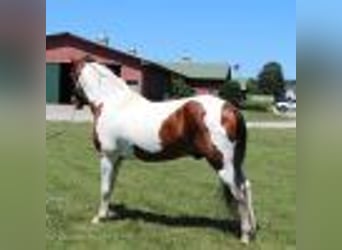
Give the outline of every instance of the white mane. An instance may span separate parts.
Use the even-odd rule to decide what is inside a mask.
[[[101,77],[105,77],[107,81],[112,82],[112,85],[116,85],[114,86],[120,88],[124,91],[128,91],[130,90],[126,82],[121,78],[117,76],[107,67],[103,65],[93,62],[94,63],[90,63],[90,65],[98,70],[98,73],[101,74]]]
[[[90,102],[97,104],[105,100],[111,99],[114,102],[119,102],[127,99],[132,96],[138,96],[138,94],[132,91],[127,84],[123,79],[115,75],[110,69],[105,66],[95,62],[91,62],[85,64],[83,68],[79,77],[79,81],[82,87]]]

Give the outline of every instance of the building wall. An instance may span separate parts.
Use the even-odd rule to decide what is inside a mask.
[[[138,92],[141,92],[143,80],[143,73],[141,69],[139,67],[139,69],[123,65],[121,69],[121,76],[124,80],[129,81],[136,81],[137,83],[137,85],[130,85],[130,87],[134,90]]]
[[[221,85],[224,84],[224,81],[220,80],[204,80],[192,79],[188,79],[187,82],[188,86],[189,85],[195,90],[196,94],[212,94],[217,95],[218,93],[218,91]]]
[[[155,101],[159,101],[164,100],[166,87],[170,80],[170,73],[164,71],[147,65],[144,68],[143,73],[143,77],[142,94],[149,99]]]
[[[141,93],[146,97],[152,100],[158,101],[164,99],[166,94],[166,86],[172,82],[171,77],[174,73],[157,66],[152,63],[142,62],[142,59],[136,57],[136,56],[127,54],[114,49],[109,49],[93,42],[78,38],[74,36],[68,35],[64,36],[47,37],[46,48],[47,76],[47,100],[55,100],[59,98],[55,96],[59,92],[54,89],[62,87],[61,78],[64,84],[69,81],[61,76],[55,77],[56,73],[47,65],[54,64],[68,64],[73,60],[78,59],[86,55],[90,55],[100,62],[110,65],[119,65],[120,69],[120,75],[124,80],[129,82],[130,87],[134,90]],[[218,88],[222,85],[224,81],[195,79],[187,79],[186,83],[194,88],[198,94],[208,93],[217,94]],[[62,70],[62,74],[68,71]],[[58,94],[66,92],[60,91]],[[231,78],[229,73],[228,78]]]
[[[126,80],[135,80],[142,83],[142,68],[140,60],[120,53],[112,52],[102,47],[96,46],[96,44],[78,42],[77,40],[69,38],[62,39],[55,39],[51,41],[47,42],[46,55],[46,62],[71,62],[71,60],[80,58],[84,56],[89,54],[93,57],[98,61],[102,63],[115,64],[120,64],[122,68],[121,69],[121,77]]]
[[[46,48],[47,77],[46,81],[47,90],[46,97],[48,102],[58,102],[58,93],[57,89],[61,87],[61,77],[56,78],[51,66],[50,65],[69,63],[73,60],[78,59],[86,55],[90,55],[99,62],[109,64],[120,65],[120,75],[125,81],[129,81],[132,83],[136,82],[136,85],[129,85],[134,91],[141,92],[143,79],[143,75],[141,62],[139,59],[125,55],[126,54],[116,53],[105,48],[94,44],[79,41],[68,37],[61,38],[47,39]]]
[[[60,63],[62,62],[67,63],[74,59],[81,58],[82,56],[89,55],[90,53],[86,51],[77,48],[67,47],[56,48],[50,49],[46,51],[46,61],[50,63]],[[122,65],[121,72],[121,76],[126,80],[137,80],[138,82],[142,82],[142,76],[141,67],[136,63],[127,64],[126,60],[120,60],[121,58],[110,59],[107,57],[102,57],[95,54],[91,53],[92,56],[98,61],[102,63],[113,63]]]

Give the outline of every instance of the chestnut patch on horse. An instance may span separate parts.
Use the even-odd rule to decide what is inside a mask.
[[[161,141],[162,150],[157,153],[150,153],[136,146],[134,148],[134,152],[137,157],[146,161],[154,161],[169,160],[188,155],[190,155],[198,159],[205,157],[212,164],[215,169],[220,169],[222,166],[222,155],[211,141],[209,131],[204,121],[205,110],[199,102],[193,101],[189,101],[169,116],[162,124],[159,132],[159,136]]]
[[[237,136],[238,123],[237,114],[238,110],[236,107],[229,103],[225,103],[223,106],[222,111],[221,123],[222,125],[225,129],[229,138],[231,141],[235,141]]]

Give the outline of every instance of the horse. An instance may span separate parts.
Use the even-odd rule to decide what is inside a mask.
[[[94,118],[93,127],[93,141],[100,159],[101,190],[99,210],[92,220],[94,224],[110,219],[116,213],[110,209],[110,201],[117,177],[120,164],[132,153],[140,160],[153,162],[160,162],[190,155],[196,159],[204,158],[216,173],[227,193],[227,200],[234,201],[235,212],[239,216],[241,241],[247,244],[256,233],[256,220],[252,203],[252,196],[251,183],[245,176],[242,165],[245,157],[247,132],[245,121],[239,109],[230,103],[212,95],[201,95],[175,100],[152,102],[130,88],[123,79],[116,75],[105,65],[97,62],[91,58],[85,57],[72,62],[72,76],[75,92],[75,100],[79,109],[87,103],[90,107]]]

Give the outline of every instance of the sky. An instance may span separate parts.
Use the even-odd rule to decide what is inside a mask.
[[[125,50],[136,48],[140,56],[156,61],[177,61],[184,56],[189,56],[195,61],[229,63],[230,65],[239,64],[240,69],[237,75],[241,77],[255,77],[259,72],[264,64],[270,61],[277,61],[281,63],[286,78],[291,79],[296,78],[296,0],[279,0],[275,1],[267,0],[145,0],[125,0],[119,1],[107,0],[46,0],[46,34],[68,31],[89,39],[94,39],[103,33],[110,37],[110,46],[118,49]]]

